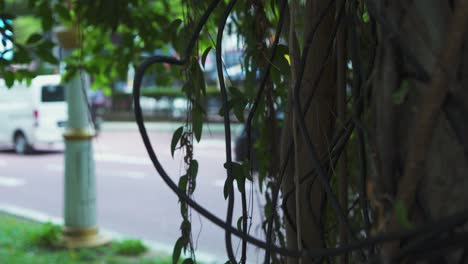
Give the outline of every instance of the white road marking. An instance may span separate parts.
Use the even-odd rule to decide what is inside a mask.
[[[136,179],[143,179],[146,177],[146,173],[138,171],[106,171],[106,173],[102,173],[103,176],[109,176],[125,178]]]
[[[3,160],[0,160],[0,167],[4,167],[8,165],[7,161]]]
[[[124,171],[118,170],[120,171],[114,170],[113,171],[101,170],[97,169],[96,172],[97,175],[117,177],[135,179],[142,179],[146,177],[146,173],[139,171],[134,171],[130,170]],[[45,166],[47,170],[58,172],[63,172],[63,167],[62,165],[54,164],[49,164]]]
[[[25,180],[11,177],[6,177],[0,176],[0,186],[7,187],[15,187],[20,186],[25,184]]]
[[[145,156],[140,157],[116,154],[104,153],[96,153],[94,156],[95,160],[98,161],[111,162],[115,162],[127,164],[147,165],[151,165],[151,161],[150,161],[149,157]]]

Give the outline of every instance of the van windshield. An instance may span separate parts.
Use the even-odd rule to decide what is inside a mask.
[[[64,87],[61,85],[47,85],[42,87],[41,94],[41,101],[44,102],[60,102],[65,100]]]

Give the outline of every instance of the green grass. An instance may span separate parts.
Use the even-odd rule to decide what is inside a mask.
[[[115,249],[117,254],[126,255],[132,256],[142,254],[147,251],[147,247],[143,244],[141,240],[136,240],[130,239],[132,240],[128,240],[120,241],[115,243]]]
[[[57,263],[64,264],[108,264],[141,264],[170,264],[172,261],[170,256],[166,255],[158,255],[151,252],[146,253],[146,247],[140,240],[126,240],[118,242],[114,242],[109,245],[90,249],[76,249],[70,250],[62,248],[59,242],[61,228],[51,224],[42,224],[0,213],[0,263],[13,264],[53,264]]]

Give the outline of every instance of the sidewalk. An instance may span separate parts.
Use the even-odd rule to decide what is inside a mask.
[[[127,131],[138,130],[136,122],[130,122],[104,121],[101,125],[101,131]],[[180,122],[145,122],[146,127],[148,131],[159,132],[173,132],[184,123]],[[203,133],[224,133],[224,123],[205,123],[203,127]],[[237,135],[242,131],[243,124],[236,123],[231,125],[231,131],[235,134],[233,135]]]

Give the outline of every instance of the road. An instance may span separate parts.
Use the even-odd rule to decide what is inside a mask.
[[[133,128],[105,126],[103,130],[93,142],[97,181],[98,219],[100,228],[114,231],[130,237],[136,237],[152,241],[172,247],[180,235],[179,228],[181,221],[178,199],[162,181],[149,160],[138,132]],[[32,155],[18,156],[10,150],[2,150],[0,154],[0,203],[45,213],[54,217],[63,217],[63,152],[50,152],[43,151]],[[227,203],[223,197],[225,150],[223,134],[218,132],[209,133],[206,128],[201,143],[195,146],[194,155],[200,164],[194,199],[221,218],[225,219]],[[192,218],[194,239],[198,251],[214,256],[222,261],[226,260],[223,231],[193,211]],[[179,175],[184,174],[183,157],[179,154],[173,159],[170,154],[171,129],[157,129],[157,125],[153,125],[150,136],[158,156],[172,178],[177,183]],[[236,195],[237,201],[233,226],[240,215],[239,195]],[[252,235],[261,237],[257,219],[252,228]],[[250,259],[255,258],[257,251],[252,248],[249,252]],[[254,199],[254,207],[258,210],[258,202]]]

